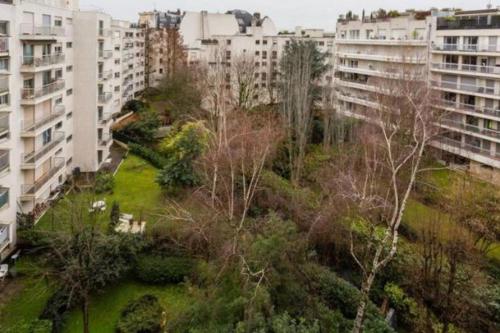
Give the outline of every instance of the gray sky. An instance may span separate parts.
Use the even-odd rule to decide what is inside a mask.
[[[267,0],[80,0],[80,6],[84,9],[101,9],[110,14],[115,18],[137,21],[137,12],[155,9],[162,10],[174,10],[178,8],[182,10],[191,10],[195,11],[206,10],[213,12],[224,12],[231,9],[244,9],[250,12],[257,11],[272,18],[279,29],[291,29],[298,25],[313,28],[322,28],[333,31],[335,30],[335,23],[338,16],[350,10],[359,15],[364,8],[367,14],[379,8],[403,10],[408,8],[421,9],[427,9],[433,6],[441,8],[457,7],[464,9],[484,9],[490,0],[390,0]],[[494,6],[500,5],[500,1],[491,0]]]

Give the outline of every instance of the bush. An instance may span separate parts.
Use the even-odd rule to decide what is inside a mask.
[[[51,332],[56,333],[61,332],[64,324],[64,317],[69,309],[70,304],[68,304],[69,296],[65,291],[61,290],[51,296],[48,300],[39,318],[43,321],[49,321],[51,324]]]
[[[179,257],[142,256],[138,260],[136,269],[137,277],[142,281],[148,283],[162,284],[169,283],[179,283],[183,281],[185,277],[192,273],[193,267],[193,263],[191,259]]]
[[[146,108],[146,104],[143,102],[139,100],[134,100],[127,101],[123,107],[123,110],[135,112],[139,112]]]
[[[122,333],[156,333],[161,331],[162,327],[162,318],[163,310],[157,298],[151,295],[145,295],[137,299],[132,301],[125,307],[117,324],[117,332]]]
[[[393,283],[389,283],[385,285],[384,290],[386,294],[389,299],[391,306],[393,306],[397,312],[397,317],[399,322],[404,326],[408,328],[414,327],[414,323],[418,315],[418,306],[415,300],[407,295],[400,287]]]
[[[157,168],[162,169],[166,162],[165,158],[161,155],[155,151],[151,149],[141,145],[133,143],[129,143],[128,147],[129,147],[130,152],[131,152],[141,157],[151,163],[153,166]]]
[[[98,172],[96,176],[95,183],[95,192],[98,194],[107,193],[105,192],[110,192],[113,190],[115,183],[113,174],[108,172]]]
[[[53,326],[51,321],[49,320],[34,320],[29,326],[27,332],[30,333],[52,333],[53,331]]]

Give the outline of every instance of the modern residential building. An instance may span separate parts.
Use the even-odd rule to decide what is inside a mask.
[[[363,114],[378,106],[371,100],[374,92],[379,92],[374,84],[390,78],[400,65],[416,71],[424,71],[426,80],[437,92],[439,101],[435,106],[442,111],[444,116],[439,125],[441,129],[440,137],[431,143],[438,149],[442,160],[458,168],[465,168],[478,176],[500,185],[500,93],[500,48],[497,44],[500,34],[500,11],[495,9],[473,11],[437,11],[421,12],[409,11],[402,13],[397,17],[385,17],[339,18],[337,25],[335,84],[337,90],[338,110],[348,115],[363,119]]]
[[[124,22],[113,21],[110,16],[99,12],[84,12],[79,10],[78,0],[1,0],[0,5],[0,260],[13,250],[16,239],[16,218],[18,213],[31,214],[36,218],[45,211],[48,203],[75,168],[88,172],[96,172],[108,158],[111,141],[111,116],[120,111],[122,105],[142,89],[140,73],[144,72],[142,54],[136,50],[141,48],[141,31]],[[134,58],[127,58],[126,68],[122,67],[123,52],[134,52]],[[115,67],[115,60],[119,60],[119,67]],[[121,46],[128,42],[127,50]],[[120,46],[116,51],[115,44]]]
[[[447,113],[441,124],[443,131],[441,140],[433,144],[444,152],[444,158],[456,164],[468,167],[470,171],[500,185],[500,9],[487,9],[485,10],[448,12],[436,13],[432,18],[432,28],[430,64],[432,86],[438,91],[440,98],[440,108]]]

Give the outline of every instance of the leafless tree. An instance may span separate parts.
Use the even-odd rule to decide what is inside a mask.
[[[256,66],[254,58],[245,53],[240,53],[233,58],[232,65],[232,69],[234,85],[234,88],[236,92],[235,105],[241,110],[245,110],[251,108],[254,94],[259,90],[256,80],[256,75],[258,67]]]
[[[339,174],[338,181],[341,196],[347,200],[353,214],[354,223],[369,224],[368,247],[363,253],[357,253],[354,242],[351,240],[351,254],[362,272],[361,298],[353,328],[354,333],[361,332],[371,289],[376,276],[394,257],[398,251],[399,229],[408,199],[413,189],[417,175],[422,169],[422,161],[425,149],[430,141],[436,134],[437,111],[433,107],[433,94],[423,77],[423,73],[410,66],[401,66],[388,72],[375,85],[378,89],[370,98],[376,104],[371,108],[367,108],[361,116],[366,124],[360,132],[359,154],[353,154],[348,167]]]

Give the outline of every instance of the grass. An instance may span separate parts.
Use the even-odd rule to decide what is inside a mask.
[[[160,186],[156,182],[157,169],[142,159],[134,155],[129,154],[120,167],[115,177],[115,185],[113,193],[98,195],[90,199],[93,201],[105,200],[107,204],[107,210],[98,216],[98,222],[104,226],[107,225],[112,204],[116,201],[120,204],[120,210],[122,213],[133,214],[135,219],[141,219],[148,222],[150,225],[157,222],[163,201],[163,197]],[[72,193],[45,214],[37,225],[38,228],[49,229],[55,228],[55,224],[62,219],[60,218],[72,203],[84,194]]]
[[[167,319],[173,318],[189,305],[189,299],[186,295],[185,290],[183,286],[155,286],[147,285],[131,280],[126,280],[106,289],[104,293],[95,296],[91,299],[90,312],[90,332],[109,333],[113,333],[122,311],[129,301],[136,299],[146,294],[151,294],[156,296],[166,311]],[[75,309],[68,316],[63,332],[66,333],[82,333],[82,318],[81,311]]]

